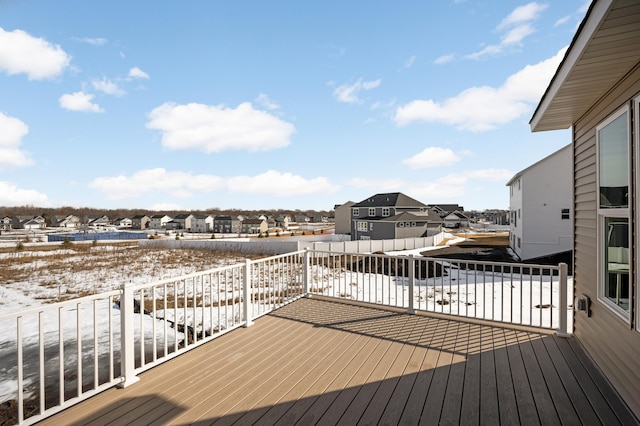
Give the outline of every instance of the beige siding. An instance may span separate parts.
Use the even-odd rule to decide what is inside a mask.
[[[583,312],[577,313],[574,322],[576,335],[596,362],[605,373],[616,389],[620,392],[636,415],[640,417],[640,333],[618,317],[597,301],[597,246],[596,163],[596,152],[595,126],[612,113],[625,104],[640,91],[640,70],[637,66],[635,71],[629,74],[625,80],[617,85],[574,126],[574,193],[575,215],[574,244],[574,282],[576,294],[588,294],[592,300],[592,315],[589,319]],[[637,264],[633,280],[637,296]]]

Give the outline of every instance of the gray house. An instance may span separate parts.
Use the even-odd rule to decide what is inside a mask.
[[[236,229],[234,226],[232,217],[228,215],[219,215],[214,217],[213,222],[213,233],[228,233],[239,232],[239,229]]]
[[[41,216],[15,216],[12,220],[12,229],[37,229],[46,228],[46,223],[45,219]]]
[[[169,223],[173,222],[175,225],[175,227],[172,226],[171,229],[180,229],[190,231],[192,227],[192,223],[193,215],[188,213],[182,213],[184,214],[179,214],[175,216],[173,220],[167,223],[167,229],[169,229]]]
[[[377,194],[351,206],[351,240],[356,240],[410,238],[428,236],[438,233],[442,229],[443,220],[426,205],[397,191],[396,193],[385,193]]]
[[[150,220],[149,216],[145,215],[136,215],[131,218],[131,227],[134,229],[138,229],[142,230],[147,229],[150,222]]]
[[[0,230],[11,230],[12,228],[12,218],[8,216],[6,216],[0,219]]]
[[[640,290],[638,283],[640,251],[640,199],[639,195],[640,161],[640,3],[636,0],[594,0],[553,78],[530,121],[532,132],[572,128],[571,154],[573,261],[573,277],[575,297],[574,335],[636,415],[640,417]]]
[[[81,222],[79,217],[74,215],[55,215],[51,217],[51,227],[72,228],[76,228],[81,226]]]
[[[154,229],[164,229],[169,221],[171,221],[171,217],[167,215],[161,214],[158,214],[150,216],[149,228]]]
[[[209,215],[201,214],[197,214],[193,216],[191,223],[191,227],[193,232],[204,233],[211,232],[213,229],[213,216]]]
[[[241,231],[242,233],[251,234],[262,234],[268,231],[268,227],[267,220],[258,218],[253,218],[249,219],[242,220],[242,224]]]

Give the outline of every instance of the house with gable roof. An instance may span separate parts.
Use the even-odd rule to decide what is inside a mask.
[[[379,193],[351,206],[351,240],[355,240],[411,238],[434,235],[442,230],[443,220],[425,204],[399,192],[393,193]]]

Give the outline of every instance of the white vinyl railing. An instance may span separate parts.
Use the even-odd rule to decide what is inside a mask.
[[[12,414],[6,423],[32,424],[110,387],[117,386],[126,387],[136,382],[140,373],[236,328],[251,325],[253,320],[301,297],[319,295],[405,309],[409,312],[426,311],[557,330],[564,335],[567,331],[567,265],[550,266],[452,260],[407,256],[338,253],[313,250],[280,255],[141,285],[123,285],[119,290],[25,310],[0,316],[0,328],[16,331],[8,341],[0,341],[0,397],[11,387],[14,397],[4,399],[13,410],[5,409],[0,415]]]
[[[555,330],[562,334],[567,334],[568,303],[567,264],[561,264],[556,266],[474,261],[410,256],[391,256],[380,254],[354,254],[314,251],[312,255],[309,288],[310,293],[336,298],[403,308],[412,313],[417,310]]]

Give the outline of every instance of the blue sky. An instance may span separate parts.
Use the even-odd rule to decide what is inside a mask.
[[[0,0],[0,206],[18,206],[171,209],[330,209],[349,200],[358,202],[377,192],[402,192],[427,204],[457,203],[468,209],[509,208],[507,181],[516,173],[570,143],[570,130],[532,134],[528,122],[588,7],[589,0],[571,0],[538,2],[482,0],[306,2],[286,1],[111,1],[107,2]]]

